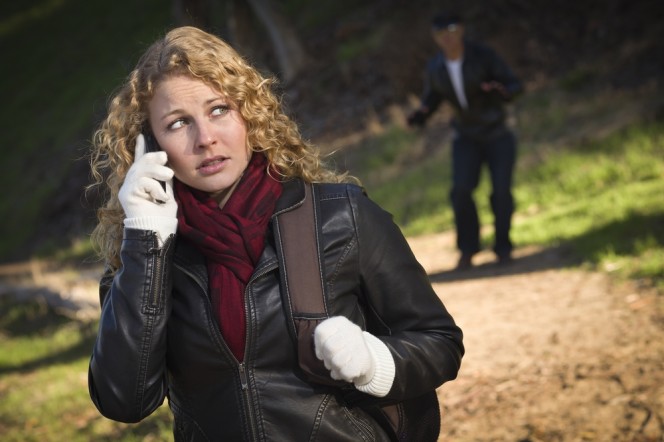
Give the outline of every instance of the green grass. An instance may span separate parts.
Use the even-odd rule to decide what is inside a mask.
[[[569,244],[584,261],[593,267],[615,272],[625,277],[650,279],[657,286],[664,288],[664,125],[639,125],[602,140],[547,154],[539,166],[520,170],[514,194],[521,207],[514,230],[514,238],[518,244]]]
[[[74,321],[59,314],[45,304],[36,302],[16,303],[5,296],[0,299],[0,398],[0,433],[3,441],[11,442],[42,441],[149,441],[172,441],[171,418],[166,406],[162,406],[157,412],[139,424],[127,425],[107,420],[100,415],[89,398],[87,387],[87,367],[97,328],[96,323],[86,323]]]
[[[0,109],[0,119],[4,122],[1,141],[5,148],[0,170],[0,187],[15,190],[5,193],[0,201],[0,231],[13,232],[0,243],[0,257],[20,247],[34,233],[39,218],[47,215],[43,210],[46,202],[58,197],[56,192],[66,179],[74,162],[86,154],[94,125],[105,111],[107,97],[128,73],[142,49],[163,31],[169,20],[169,8],[158,1],[135,2],[128,0],[109,2],[91,2],[84,0],[45,0],[25,2],[6,11],[0,22],[0,50],[6,67],[0,81],[0,95],[5,97],[5,104]]]
[[[664,289],[664,124],[637,124],[629,128],[591,142],[585,142],[554,148],[541,144],[523,146],[515,175],[514,193],[517,206],[512,235],[516,245],[569,246],[579,260],[591,268],[603,269],[627,278],[639,278]],[[351,172],[363,179],[371,197],[392,213],[407,235],[419,235],[453,228],[453,219],[448,197],[450,186],[449,150],[445,149],[423,161],[405,165],[403,159],[421,143],[417,136],[407,135],[400,129],[393,129],[370,143],[357,154],[347,158],[355,167]],[[489,205],[490,189],[486,170],[475,195],[481,219],[486,226],[493,221]],[[492,232],[483,237],[483,243],[488,246],[492,240]]]

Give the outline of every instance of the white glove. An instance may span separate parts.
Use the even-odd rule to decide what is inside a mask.
[[[145,153],[145,140],[143,135],[139,134],[136,141],[134,162],[128,171],[123,184],[119,191],[118,197],[126,215],[124,227],[156,231],[161,246],[168,236],[176,232],[177,228],[177,204],[174,198],[172,180],[174,173],[172,169],[165,165],[168,160],[166,152],[161,151]],[[165,190],[161,183],[165,183]]]
[[[330,374],[333,379],[352,382],[359,391],[379,397],[383,397],[389,393],[395,377],[395,365],[394,360],[389,349],[381,340],[369,333],[364,331],[345,317],[341,316],[336,316],[327,319],[320,323],[314,330],[314,339],[315,351],[317,358],[323,361],[326,368],[330,370]]]

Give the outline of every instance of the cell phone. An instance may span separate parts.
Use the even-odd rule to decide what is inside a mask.
[[[153,134],[149,131],[143,130],[143,134],[145,139],[145,153],[153,152],[162,151],[156,140]],[[159,181],[163,189],[166,190],[166,185],[164,181]],[[158,201],[156,202],[163,203],[162,201]]]
[[[156,152],[161,150],[153,134],[149,132],[144,130],[143,133],[145,139],[146,147],[145,145],[146,151],[145,149],[146,153],[151,152]]]

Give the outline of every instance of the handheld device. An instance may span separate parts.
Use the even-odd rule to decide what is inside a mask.
[[[156,152],[161,150],[153,134],[149,132],[144,130],[143,133],[145,140],[146,146],[146,153],[149,152]]]
[[[154,136],[149,131],[143,130],[143,134],[145,139],[145,153],[161,151],[161,149],[156,140]],[[162,181],[159,181],[163,189],[166,190],[166,183]],[[164,203],[160,201],[156,202]]]

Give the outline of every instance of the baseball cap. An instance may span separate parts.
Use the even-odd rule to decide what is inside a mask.
[[[453,25],[458,25],[463,23],[461,16],[455,12],[444,12],[438,14],[433,18],[432,23],[432,28],[437,31],[445,29]]]

